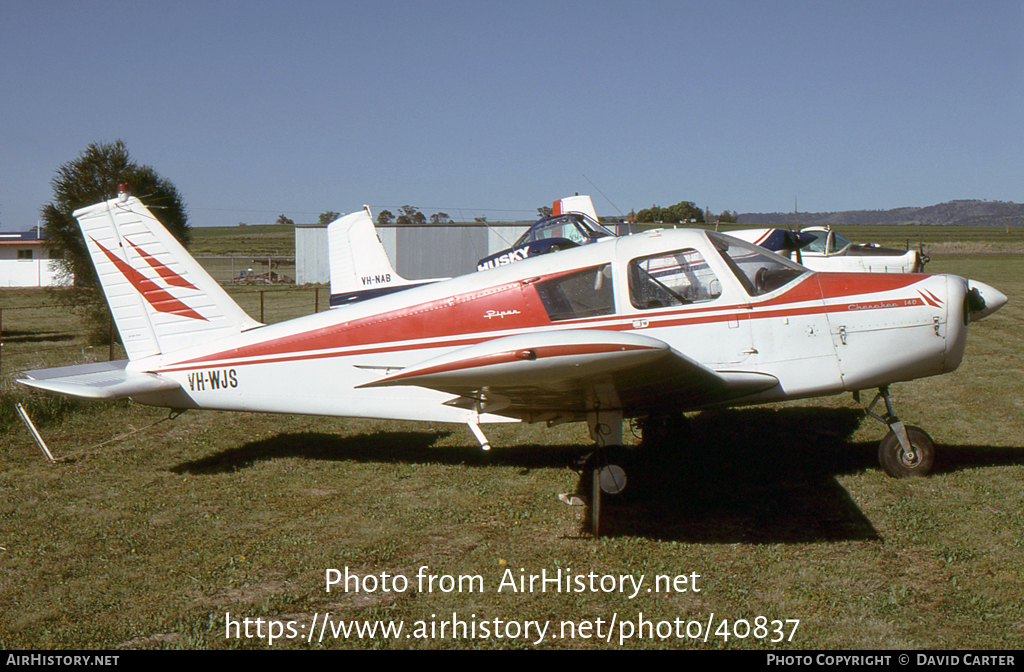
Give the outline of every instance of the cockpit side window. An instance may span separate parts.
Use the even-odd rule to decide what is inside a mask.
[[[551,321],[582,318],[614,313],[614,297],[610,263],[585,269],[537,283],[537,291]]]
[[[807,269],[778,255],[737,239],[708,232],[708,236],[722,254],[723,258],[735,274],[750,296],[758,296],[772,292],[806,273]]]
[[[631,260],[628,269],[631,305],[639,309],[651,309],[713,300],[721,295],[721,284],[700,253],[693,249],[685,249]]]
[[[832,253],[838,252],[844,249],[851,244],[851,241],[843,236],[836,232],[833,232],[833,236],[831,242],[829,252]]]

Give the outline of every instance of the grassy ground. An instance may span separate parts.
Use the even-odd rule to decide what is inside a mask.
[[[834,228],[855,243],[874,243],[898,247],[923,245],[929,254],[976,254],[1006,252],[1024,253],[1024,227],[956,226],[871,226],[849,225]],[[261,256],[294,256],[294,227],[279,225],[261,225],[242,227],[197,227],[192,230],[193,241],[190,250],[194,255],[241,255],[257,258]],[[721,230],[726,232],[740,228],[756,228],[749,225],[722,225]]]
[[[192,242],[189,250],[194,256],[239,254],[255,257],[265,256],[294,255],[294,226],[274,224],[237,227],[193,227],[192,232]]]
[[[953,255],[1006,254],[1024,254],[1024,227],[960,226],[890,226],[840,225],[833,228],[855,243],[875,243],[880,245],[900,248],[909,247],[917,249],[922,247],[928,255],[934,258]],[[725,225],[720,228],[724,232],[744,228],[758,228],[747,225]]]
[[[586,534],[583,508],[564,506],[556,495],[576,490],[578,478],[566,465],[589,444],[582,426],[488,428],[495,449],[484,455],[465,427],[305,417],[192,412],[165,422],[166,412],[124,402],[85,404],[11,390],[14,370],[107,357],[84,345],[74,323],[56,308],[30,308],[47,302],[43,292],[4,292],[0,461],[0,648],[249,648],[267,645],[266,640],[226,637],[227,619],[262,618],[290,624],[302,638],[329,611],[334,623],[355,619],[401,620],[407,629],[400,638],[278,639],[273,648],[616,647],[628,621],[682,622],[682,637],[625,638],[623,648],[901,649],[906,648],[1022,648],[1024,642],[1024,520],[1019,499],[1024,476],[1024,372],[1017,358],[1024,345],[1024,262],[1019,256],[949,257],[936,258],[929,271],[956,273],[990,283],[1011,297],[1004,310],[971,327],[966,359],[955,374],[894,386],[896,408],[908,422],[927,428],[940,446],[935,475],[923,480],[895,480],[883,475],[875,456],[883,430],[846,397],[695,415],[677,454],[658,456],[643,499],[603,510],[601,538]],[[515,576],[558,570],[646,579],[642,591],[520,592],[497,591],[507,569]],[[498,619],[551,621],[545,637],[456,639],[428,634],[453,617],[476,623]],[[412,584],[407,591],[325,591],[325,572],[346,567],[361,576],[402,575]],[[265,295],[265,320],[277,321],[313,310],[313,291],[282,288]],[[419,567],[434,576],[480,576],[483,590],[430,591],[415,585]],[[48,465],[13,413],[17,400],[27,406],[61,463]],[[645,592],[654,576],[695,575],[699,590]],[[609,642],[602,631],[562,633],[561,621],[598,623],[617,622]],[[243,287],[233,291],[244,308],[258,317],[258,293]],[[684,637],[712,619],[707,642]],[[420,620],[428,636],[405,638]],[[98,445],[135,428],[142,431],[117,442]]]

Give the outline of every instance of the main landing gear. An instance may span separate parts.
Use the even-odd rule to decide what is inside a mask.
[[[621,411],[601,411],[597,408],[586,416],[591,437],[595,442],[595,450],[582,459],[579,494],[589,499],[589,519],[591,532],[595,537],[600,535],[600,515],[602,494],[612,496],[617,500],[625,499],[637,490],[635,478],[630,477],[632,452],[623,446],[622,425],[623,417]],[[582,500],[563,496],[562,500],[571,503]]]
[[[655,414],[634,421],[633,432],[640,431],[641,447],[627,447],[623,445],[621,412],[589,413],[588,427],[595,444],[594,452],[587,455],[578,464],[582,473],[581,483],[587,486],[595,479],[601,493],[612,496],[617,500],[627,500],[637,496],[646,466],[646,459],[664,450],[676,448],[685,438],[688,432],[687,420],[683,413]]]
[[[934,443],[929,435],[921,428],[906,425],[894,414],[887,386],[882,386],[866,410],[867,415],[888,425],[889,431],[879,445],[879,461],[884,471],[893,477],[900,478],[926,476],[933,469],[935,454]],[[884,402],[886,412],[884,417],[874,413],[873,409],[880,399]]]
[[[602,499],[606,498],[611,502],[628,502],[638,497],[651,467],[647,461],[660,450],[677,447],[687,433],[686,417],[681,413],[651,415],[637,421],[633,429],[641,431],[641,446],[624,446],[622,433],[623,417],[621,412],[595,411],[588,414],[588,428],[595,443],[594,451],[582,458],[576,465],[581,473],[577,497],[562,495],[561,500],[571,504],[582,504],[588,499],[590,528],[595,537],[599,535],[600,514]]]

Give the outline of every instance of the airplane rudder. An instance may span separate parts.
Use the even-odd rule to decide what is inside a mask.
[[[187,251],[181,244],[137,198],[121,193],[119,197],[75,212],[116,323],[131,358],[176,351],[203,341],[258,326]]]

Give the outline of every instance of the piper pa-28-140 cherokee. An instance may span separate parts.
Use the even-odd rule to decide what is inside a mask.
[[[27,372],[20,384],[82,398],[125,398],[157,407],[286,413],[460,423],[467,425],[485,450],[489,448],[481,423],[586,421],[598,448],[621,445],[623,418],[639,419],[645,444],[670,444],[686,410],[791,400],[879,388],[868,412],[891,427],[879,448],[882,466],[893,476],[923,475],[930,470],[935,447],[925,431],[904,425],[891,410],[889,384],[951,372],[962,362],[969,323],[999,309],[1007,298],[988,285],[947,274],[816,273],[768,251],[723,234],[687,229],[650,231],[411,288],[277,324],[262,325],[249,317],[126,188],[118,197],[75,212],[129,359]],[[885,400],[885,416],[870,413],[880,398]]]

